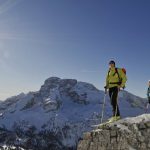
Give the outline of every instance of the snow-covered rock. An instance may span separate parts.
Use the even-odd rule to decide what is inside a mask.
[[[79,82],[74,79],[62,79],[55,77],[51,77],[45,81],[44,85],[42,85],[39,91],[35,92],[31,92],[27,94],[22,94],[10,98],[0,104],[0,127],[16,134],[22,142],[21,143],[25,143],[31,137],[27,134],[37,136],[29,142],[33,143],[28,145],[32,146],[40,143],[40,150],[45,149],[51,145],[52,148],[52,143],[47,145],[47,138],[42,139],[40,138],[45,137],[51,135],[53,143],[58,149],[69,147],[76,147],[78,140],[82,137],[83,133],[92,130],[91,126],[100,122],[102,104],[103,102],[104,92],[97,89],[91,84],[83,82]],[[123,117],[134,116],[142,114],[145,112],[144,107],[146,100],[139,97],[133,95],[125,91],[121,91],[119,99],[120,108]],[[111,111],[110,101],[108,97],[107,97],[105,113],[105,119],[111,116],[112,112]]]

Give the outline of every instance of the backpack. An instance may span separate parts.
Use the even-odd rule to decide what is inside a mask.
[[[126,76],[126,73],[127,75],[126,71],[125,67],[124,69],[123,67],[122,70]]]
[[[119,68],[115,68],[115,72],[113,76],[115,76],[116,72],[117,73],[119,80],[118,85],[121,85],[122,81],[122,79],[119,74],[118,69]],[[127,73],[125,68],[121,68],[122,72],[126,75]],[[108,71],[108,75],[109,77],[110,70]],[[124,86],[123,88],[125,88]]]

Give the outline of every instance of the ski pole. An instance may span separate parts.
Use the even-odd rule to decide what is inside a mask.
[[[101,116],[101,125],[103,123],[104,113],[105,106],[107,93],[107,88],[105,88],[105,91],[103,103]]]
[[[146,113],[148,112],[149,104],[150,103],[147,103],[146,108],[145,114]]]

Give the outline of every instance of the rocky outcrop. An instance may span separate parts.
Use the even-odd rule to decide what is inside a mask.
[[[150,150],[150,114],[145,115],[147,114],[141,116],[133,118],[129,118],[125,119],[104,127],[97,127],[97,129],[90,132],[85,133],[83,137],[83,140],[80,141],[78,145],[78,150]]]

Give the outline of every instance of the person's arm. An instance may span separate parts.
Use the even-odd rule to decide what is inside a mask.
[[[108,89],[109,87],[109,77],[107,72],[106,79],[106,87],[104,87]]]

